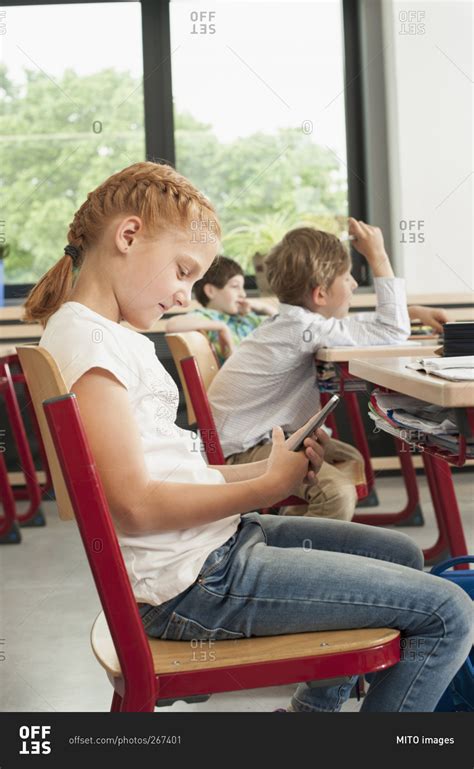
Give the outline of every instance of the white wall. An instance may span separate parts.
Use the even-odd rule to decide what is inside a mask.
[[[474,290],[473,233],[472,94],[473,85],[472,52],[472,3],[443,0],[436,2],[399,2],[395,0],[382,0],[382,17],[387,107],[388,152],[393,255],[398,274],[405,276],[409,293],[438,292],[466,293]],[[414,243],[402,243],[401,220],[412,221]]]

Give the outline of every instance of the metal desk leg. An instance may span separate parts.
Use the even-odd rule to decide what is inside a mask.
[[[404,509],[397,513],[358,514],[352,519],[357,522],[366,523],[374,525],[395,525],[393,524],[407,525],[407,520],[420,511],[418,486],[416,476],[411,457],[411,453],[407,450],[406,445],[398,439],[395,439],[395,446],[401,466],[402,477],[404,482],[407,494],[407,502]]]
[[[396,513],[382,513],[370,514],[358,513],[354,516],[353,521],[373,525],[389,525],[400,524],[409,525],[409,520],[414,525],[420,525],[414,519],[417,514],[422,526],[423,524],[420,507],[417,480],[410,453],[402,441],[395,439],[395,446],[400,461],[401,471],[407,494],[407,503],[401,511]],[[354,437],[354,443],[361,453],[364,460],[367,483],[369,491],[374,488],[375,478],[365,428],[361,415],[356,393],[352,392],[344,394],[351,426]]]
[[[449,465],[445,460],[424,452],[423,460],[440,533],[440,537],[434,547],[427,551],[432,557],[435,551],[439,552],[441,546],[440,542],[444,539],[444,545],[448,545],[451,557],[454,557],[467,554],[467,547],[461,518]],[[464,569],[465,565],[459,564],[456,568]]]

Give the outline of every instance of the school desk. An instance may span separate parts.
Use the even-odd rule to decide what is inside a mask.
[[[410,344],[374,346],[320,348],[316,354],[316,361],[331,364],[340,380],[338,392],[343,396],[355,445],[363,456],[368,493],[373,492],[375,483],[374,461],[371,457],[365,428],[362,418],[356,391],[348,391],[347,384],[352,378],[348,370],[349,362],[356,358],[370,359],[374,357],[390,358],[401,355],[412,356],[432,356],[440,343],[430,344],[419,342]],[[357,512],[353,518],[356,522],[374,525],[414,524],[420,520],[419,503],[419,493],[412,458],[401,441],[395,440],[395,446],[406,491],[407,501],[404,508],[398,512],[370,513]],[[327,422],[333,433],[334,438],[338,439],[338,433],[335,415],[331,415]],[[324,392],[325,382],[320,380],[321,400],[323,406],[332,394]],[[366,389],[361,381],[359,391]]]
[[[425,558],[432,559],[442,553],[448,548],[453,557],[467,554],[467,546],[449,464],[461,466],[466,462],[466,439],[474,434],[474,382],[452,382],[433,375],[405,368],[412,358],[405,356],[394,358],[372,357],[364,359],[356,358],[349,361],[349,374],[360,379],[397,393],[408,395],[436,405],[455,409],[457,422],[460,428],[459,450],[455,455],[445,449],[424,445],[421,440],[417,442],[404,440],[420,448],[438,527],[438,538],[435,544],[425,551]]]

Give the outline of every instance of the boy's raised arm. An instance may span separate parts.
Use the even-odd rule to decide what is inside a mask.
[[[395,278],[393,270],[387,253],[384,244],[383,235],[381,229],[350,217],[348,221],[349,223],[349,235],[353,238],[352,243],[356,250],[365,257],[372,271],[374,278]]]
[[[314,320],[303,335],[302,348],[306,351],[310,350],[315,352],[323,346],[360,346],[401,344],[409,337],[411,329],[407,306],[404,280],[395,276],[385,248],[381,229],[350,217],[349,222],[349,234],[353,236],[352,244],[366,259],[373,273],[376,298],[376,312],[355,313],[343,318],[326,318],[316,313]]]

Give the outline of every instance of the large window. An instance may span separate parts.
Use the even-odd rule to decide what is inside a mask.
[[[266,252],[290,228],[307,223],[338,233],[345,229],[348,210],[348,167],[352,168],[351,194],[354,198],[354,180],[363,175],[353,146],[346,159],[345,102],[357,84],[360,68],[352,54],[354,72],[345,72],[350,86],[345,90],[342,0],[291,2],[215,0],[212,5],[181,0],[145,2],[68,2],[30,6],[11,0],[1,19],[3,57],[0,66],[0,136],[2,205],[0,219],[2,242],[10,248],[5,264],[6,281],[15,297],[18,284],[32,284],[61,256],[72,216],[93,188],[115,171],[141,159],[162,159],[173,163],[212,199],[223,225],[225,253],[239,260],[248,275],[254,273],[253,254]],[[358,26],[350,20],[352,7],[346,1],[344,19],[352,53],[358,48]]]
[[[1,111],[0,116],[0,137],[3,239],[10,246],[4,269],[7,283],[33,283],[62,255],[69,225],[74,213],[86,198],[87,193],[113,172],[145,157],[143,93],[143,64],[140,2],[118,2],[14,7],[4,7],[2,44],[3,56],[0,72]]]
[[[177,168],[202,189],[216,205],[223,225],[225,253],[239,261],[248,273],[253,273],[252,254],[265,252],[291,227],[307,223],[338,233],[347,225],[347,182],[344,96],[342,8],[339,0],[320,2],[216,2],[212,5],[176,0],[170,4],[171,55]]]

